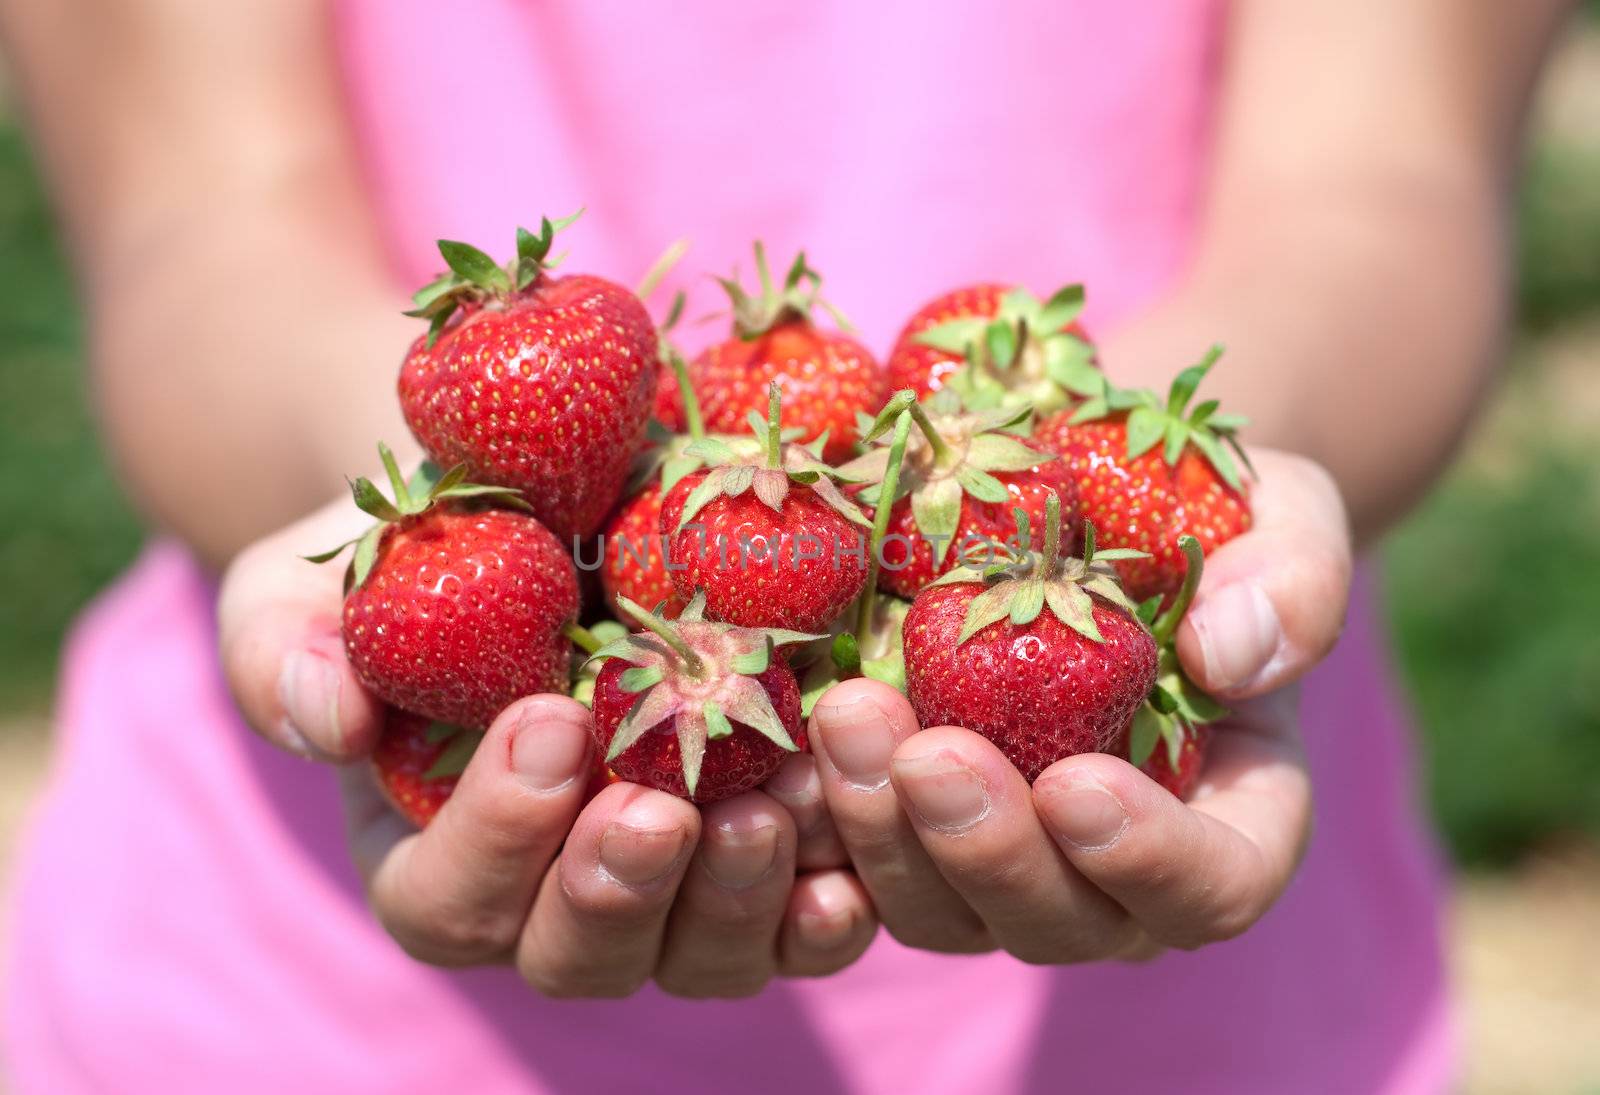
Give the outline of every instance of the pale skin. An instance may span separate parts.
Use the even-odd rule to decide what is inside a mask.
[[[1246,931],[1287,886],[1308,837],[1310,792],[1295,725],[1293,685],[1337,640],[1348,594],[1352,548],[1403,514],[1435,477],[1493,374],[1505,325],[1507,203],[1530,89],[1568,3],[1447,0],[1246,0],[1232,5],[1214,170],[1190,267],[1160,303],[1102,343],[1106,367],[1124,382],[1159,382],[1215,339],[1230,347],[1206,390],[1254,419],[1256,527],[1214,554],[1178,647],[1187,670],[1232,707],[1193,802],[1181,804],[1120,759],[1101,754],[1065,759],[1028,787],[986,740],[958,728],[920,729],[903,697],[869,681],[846,682],[823,698],[811,723],[814,756],[793,758],[768,788],[701,810],[662,793],[619,784],[580,810],[588,714],[564,697],[530,697],[501,715],[436,823],[415,834],[377,796],[361,764],[344,769],[353,856],[367,878],[375,914],[409,953],[435,964],[513,963],[534,989],[555,996],[621,996],[652,980],[682,996],[747,995],[774,976],[828,974],[853,962],[881,925],[906,944],[941,951],[1005,950],[1028,962],[1060,964],[1201,945]],[[343,539],[361,519],[345,502],[324,506],[327,484],[370,464],[371,439],[406,434],[386,391],[412,322],[403,318],[349,147],[320,2],[196,5],[146,0],[0,1],[0,29],[83,275],[102,415],[124,479],[152,517],[227,571],[219,609],[225,670],[245,716],[270,741],[321,761],[358,762],[373,746],[379,711],[346,664],[338,638],[339,575],[294,558]],[[173,201],[202,178],[205,201]],[[195,309],[195,284],[216,287]]]

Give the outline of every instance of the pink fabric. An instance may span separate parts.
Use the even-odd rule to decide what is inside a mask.
[[[545,1002],[500,970],[446,973],[407,961],[369,918],[344,853],[332,775],[259,745],[233,713],[215,663],[211,589],[179,547],[158,544],[84,616],[68,651],[56,772],[24,848],[13,925],[7,1052],[20,1091],[718,1091],[997,1092],[1063,1090],[1337,1093],[1440,1090],[1449,1078],[1450,1036],[1439,950],[1435,864],[1415,816],[1406,746],[1364,585],[1342,646],[1306,686],[1306,729],[1318,793],[1317,832],[1304,868],[1278,908],[1241,940],[1137,967],[1031,968],[1001,956],[938,958],[882,941],[851,971],[824,981],[777,985],[751,1002],[685,1004],[649,990],[626,1002]],[[1076,277],[1090,283],[1095,324],[1111,323],[1159,289],[1180,261],[1204,149],[1216,13],[1208,2],[1056,0],[1013,5],[860,3],[648,5],[356,0],[341,7],[339,29],[354,113],[400,266],[411,279],[430,272],[429,240],[449,235],[504,249],[513,223],[589,203],[590,215],[571,235],[575,266],[632,281],[670,238],[692,235],[694,269],[729,268],[759,233],[779,256],[804,242],[872,344],[884,348],[903,314],[936,291],[978,277],[1016,277],[1042,290]]]

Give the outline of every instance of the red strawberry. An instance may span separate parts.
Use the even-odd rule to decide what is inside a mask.
[[[966,727],[991,739],[1031,783],[1045,768],[1066,756],[1113,747],[1156,679],[1157,644],[1121,590],[1107,560],[1096,559],[1091,531],[1083,559],[1060,560],[1055,550],[1060,534],[1060,504],[1050,501],[1044,549],[991,576],[969,568],[952,572],[918,594],[904,624],[904,650],[909,698],[923,726],[951,724]]]
[[[1137,600],[1174,594],[1183,581],[1186,563],[1178,541],[1185,533],[1195,536],[1206,554],[1249,528],[1252,515],[1231,449],[1249,465],[1234,435],[1245,419],[1216,413],[1218,402],[1209,399],[1188,413],[1187,406],[1201,380],[1222,352],[1216,347],[1199,363],[1178,374],[1165,401],[1152,392],[1110,390],[1075,409],[1050,416],[1038,424],[1032,438],[1041,447],[1057,452],[1077,480],[1082,511],[1107,546],[1135,548],[1149,556],[1118,563],[1118,569],[1130,595]]]
[[[799,447],[779,441],[779,398],[776,384],[771,390],[767,423],[760,429],[758,448],[708,438],[688,447],[716,467],[685,477],[668,494],[662,508],[661,533],[670,537],[671,579],[681,598],[704,591],[709,616],[745,627],[778,627],[823,632],[861,592],[867,576],[867,518],[832,482],[836,472]]]
[[[773,285],[761,244],[754,246],[762,296],[752,299],[734,279],[721,279],[733,303],[734,337],[709,347],[689,367],[694,389],[700,398],[708,431],[726,433],[741,432],[750,412],[763,413],[770,384],[778,383],[783,393],[785,427],[800,429],[799,440],[806,443],[827,434],[822,458],[833,462],[849,456],[857,431],[856,414],[870,414],[882,404],[888,393],[881,367],[864,345],[848,334],[816,326],[811,315],[820,306],[842,325],[842,319],[819,296],[820,276],[806,265],[803,253],[791,265],[781,290]]]
[[[666,619],[676,618],[686,603],[675,590],[666,567],[668,538],[661,533],[662,488],[659,481],[651,481],[639,491],[624,501],[603,529],[605,557],[600,570],[600,578],[608,602],[615,608],[620,596],[650,607],[663,606]]]
[[[550,277],[546,258],[556,226],[545,219],[539,237],[519,229],[517,262],[505,269],[468,244],[440,240],[440,250],[452,271],[417,292],[413,314],[430,318],[430,331],[412,345],[400,372],[399,393],[406,420],[427,453],[444,467],[464,462],[475,480],[520,489],[533,513],[563,540],[594,532],[621,493],[651,409],[657,375],[656,334],[648,313],[628,289],[593,276]]]
[[[674,590],[667,567],[668,539],[659,529],[663,496],[683,478],[703,465],[703,458],[685,451],[706,438],[701,412],[682,357],[663,338],[662,347],[663,371],[678,396],[673,405],[688,435],[662,438],[654,425],[651,430],[655,448],[647,454],[645,484],[624,501],[606,523],[603,540],[604,560],[599,574],[607,599],[615,609],[618,594],[652,608],[664,604],[667,618],[675,618],[688,601]],[[683,299],[681,293],[675,301],[669,323],[679,315]]]
[[[481,731],[469,731],[391,708],[387,712],[385,726],[372,755],[371,762],[381,790],[394,808],[420,829],[429,823],[453,792],[461,774],[483,735]]]
[[[1098,390],[1099,378],[1092,366],[1093,348],[1077,318],[1083,306],[1082,285],[1067,286],[1042,303],[1023,288],[982,282],[950,292],[924,305],[905,325],[885,366],[891,390],[910,389],[921,399],[951,384],[977,406],[990,405],[1008,393],[1044,412],[1066,403],[1064,391]]]
[[[505,489],[465,484],[461,465],[430,484],[425,476],[408,486],[387,447],[379,446],[396,498],[391,503],[365,478],[352,486],[358,506],[381,522],[358,540],[343,612],[343,631],[347,655],[365,685],[385,702],[428,718],[476,729],[486,727],[500,710],[520,696],[567,689],[571,644],[563,632],[573,624],[580,604],[574,565],[555,537],[533,517],[513,510],[473,508],[473,500],[516,501]],[[331,559],[344,545],[314,560]]]
[[[1154,597],[1140,605],[1138,616],[1148,624],[1159,650],[1157,676],[1145,703],[1132,715],[1121,750],[1131,762],[1178,797],[1185,799],[1198,779],[1211,733],[1208,725],[1227,713],[1185,675],[1176,653],[1174,637],[1201,581],[1204,559],[1199,541],[1191,535],[1181,536],[1179,547],[1186,560],[1184,579],[1170,604],[1157,614],[1157,601]]]
[[[866,439],[879,444],[839,470],[847,478],[871,484],[862,499],[875,505],[891,456],[886,431],[903,410],[910,410],[918,429],[909,433],[897,493],[882,543],[879,588],[910,598],[933,579],[959,565],[967,553],[991,554],[994,547],[1016,538],[1018,509],[1042,526],[1047,495],[1060,498],[1067,525],[1060,547],[1062,555],[1072,555],[1081,525],[1076,504],[1076,484],[1070,473],[1052,454],[1034,450],[1008,431],[1030,417],[1026,407],[959,414],[956,402],[943,395],[919,406],[909,390],[897,394],[879,415]]]
[[[705,804],[751,790],[771,776],[787,753],[805,748],[796,678],[774,646],[816,638],[793,632],[743,628],[703,620],[704,597],[696,597],[674,624],[625,599],[621,609],[645,627],[647,631],[609,643],[599,654],[607,658],[596,682],[593,707],[595,733],[610,768],[619,778],[649,786]]]
[[[1140,767],[1143,772],[1180,799],[1187,799],[1198,781],[1209,745],[1212,731],[1208,726],[1196,726],[1191,731],[1184,733],[1174,755],[1167,747],[1156,748]]]

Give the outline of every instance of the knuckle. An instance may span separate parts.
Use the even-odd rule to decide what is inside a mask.
[[[996,947],[988,930],[980,924],[959,923],[951,924],[903,924],[887,923],[886,927],[891,937],[904,946],[915,949],[947,954],[973,954],[989,952]]]
[[[687,999],[741,999],[756,995],[765,988],[770,979],[770,973],[760,969],[682,970],[662,970],[656,977],[657,986],[670,995]]]
[[[644,985],[645,976],[616,968],[602,968],[567,957],[542,956],[531,958],[524,956],[518,963],[518,972],[523,981],[539,994],[550,999],[569,999],[592,998],[619,999],[630,996]]]

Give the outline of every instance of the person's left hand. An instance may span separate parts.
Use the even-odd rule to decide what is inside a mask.
[[[1046,769],[1031,787],[995,747],[980,735],[953,726],[921,730],[906,698],[879,682],[852,679],[822,697],[813,714],[811,739],[832,819],[885,926],[901,943],[933,951],[972,952],[1001,948],[1026,962],[1055,964],[1152,955],[1164,947],[1191,948],[1241,934],[1271,906],[1292,878],[1310,831],[1310,789],[1298,736],[1296,680],[1328,652],[1342,628],[1351,574],[1349,535],[1337,489],[1319,466],[1298,457],[1263,450],[1253,455],[1262,476],[1251,494],[1255,525],[1209,557],[1196,602],[1177,635],[1180,661],[1199,685],[1231,706],[1232,714],[1217,725],[1200,785],[1189,803],[1182,802],[1125,761],[1105,753],[1071,756]]]

